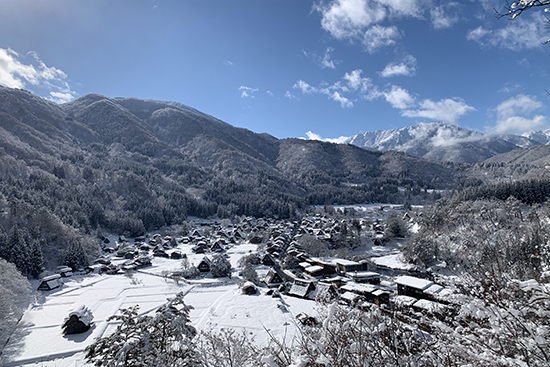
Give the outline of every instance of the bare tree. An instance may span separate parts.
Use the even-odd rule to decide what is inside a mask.
[[[497,18],[509,17],[510,19],[514,19],[525,11],[532,8],[541,7],[545,7],[546,12],[550,11],[550,0],[518,0],[511,3],[508,1],[506,1],[506,7],[505,5],[506,12],[501,13],[495,9]]]

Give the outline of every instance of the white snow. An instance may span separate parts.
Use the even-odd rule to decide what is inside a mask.
[[[84,324],[89,326],[93,320],[93,315],[90,309],[84,305],[80,305],[75,308],[69,312],[68,316],[64,319],[63,324],[69,320],[71,316],[75,315]]]
[[[264,294],[268,290],[262,287],[256,295],[244,295],[237,283],[238,278],[205,278],[177,282],[161,275],[181,269],[181,261],[155,257],[152,266],[135,273],[131,277],[124,275],[100,275],[72,276],[61,289],[37,293],[37,302],[29,307],[2,355],[1,366],[22,366],[59,367],[86,366],[83,350],[97,338],[107,335],[115,330],[117,324],[106,320],[121,309],[139,304],[141,315],[153,312],[169,298],[180,292],[184,292],[186,304],[193,307],[190,313],[191,323],[200,330],[228,328],[243,329],[254,334],[256,343],[266,346],[271,336],[291,342],[298,332],[294,316],[302,312],[312,315],[316,314],[314,301],[286,296],[275,298]],[[85,305],[93,314],[94,322],[89,331],[81,334],[63,335],[62,328],[64,320],[71,311],[79,312],[79,305]],[[258,246],[245,243],[230,248],[227,252],[235,274],[238,260],[244,255],[256,250]],[[189,250],[191,246],[179,246],[187,255],[191,263],[198,264],[204,255],[194,254]]]
[[[377,265],[384,266],[388,268],[393,269],[410,270],[413,266],[402,261],[400,254],[394,254],[390,255],[372,258],[372,261]]]
[[[434,283],[428,280],[414,277],[410,276],[400,276],[395,279],[395,283],[397,284],[406,286],[417,289],[424,290],[428,288],[434,284]]]

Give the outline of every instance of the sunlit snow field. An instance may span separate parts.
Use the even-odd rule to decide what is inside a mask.
[[[180,260],[154,258],[152,267],[146,268],[130,277],[125,275],[93,275],[68,277],[63,288],[37,294],[37,300],[24,315],[16,331],[5,349],[2,357],[4,366],[85,366],[83,350],[97,338],[108,335],[116,328],[116,322],[107,322],[107,318],[117,313],[119,309],[139,305],[141,315],[153,312],[170,297],[179,292],[184,292],[186,304],[193,306],[190,316],[193,324],[198,330],[229,328],[244,329],[254,334],[257,344],[267,344],[270,335],[279,338],[285,337],[289,344],[296,332],[295,315],[301,312],[315,313],[315,302],[291,297],[274,298],[265,294],[268,288],[263,288],[258,295],[244,295],[240,290],[237,277],[216,279],[207,278],[177,283],[173,280],[162,277],[163,272],[179,270]],[[87,333],[63,336],[61,326],[69,310],[81,304],[88,306],[94,314],[94,325]],[[247,243],[234,246],[226,252],[235,270],[239,257],[256,250],[256,246]],[[204,256],[193,254],[189,251],[190,246],[180,246],[188,255],[190,262],[197,264]],[[260,276],[268,270],[258,267]]]

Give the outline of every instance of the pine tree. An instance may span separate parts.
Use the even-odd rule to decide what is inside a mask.
[[[44,267],[44,261],[42,249],[40,242],[37,240],[32,240],[29,253],[29,275],[35,278],[37,278],[39,274],[43,271]]]
[[[68,266],[75,270],[81,267],[88,265],[88,261],[86,253],[81,243],[76,239],[71,239],[68,244],[65,250],[63,258],[63,263]]]
[[[30,268],[29,257],[29,249],[24,235],[24,231],[20,230],[18,226],[14,225],[10,233],[7,238],[5,257],[6,260],[16,265],[18,269],[23,275],[28,276]]]

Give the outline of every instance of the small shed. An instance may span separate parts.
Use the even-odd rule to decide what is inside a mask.
[[[38,290],[48,291],[51,290],[55,289],[63,285],[63,282],[60,274],[55,274],[43,278],[38,288]]]
[[[92,324],[93,319],[93,315],[90,309],[84,305],[80,305],[69,312],[69,315],[65,319],[62,327],[64,334],[74,334],[81,333],[85,332],[89,330]]]
[[[187,258],[187,255],[181,251],[179,250],[175,250],[171,252],[170,257],[172,259],[178,259]]]
[[[243,293],[244,294],[248,295],[252,295],[256,294],[258,290],[257,288],[252,282],[248,281],[242,285],[241,289]]]
[[[62,277],[70,277],[74,274],[72,273],[73,269],[72,268],[65,265],[62,265],[57,267],[57,271],[61,276]]]

